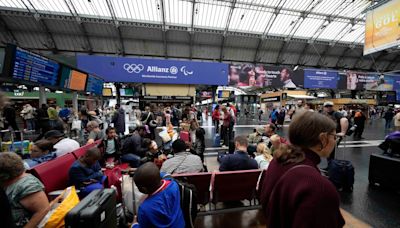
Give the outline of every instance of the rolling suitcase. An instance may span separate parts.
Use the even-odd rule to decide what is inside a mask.
[[[94,190],[87,196],[76,206],[70,211],[68,213],[65,218],[65,227],[70,228],[90,227],[103,228],[112,228],[117,227],[116,202],[116,193],[114,189],[103,189],[99,190]]]
[[[220,147],[221,145],[221,138],[220,134],[216,133],[215,136],[214,141],[214,145],[212,146],[216,147]]]
[[[337,159],[337,155],[338,153],[337,152],[335,158],[329,161],[328,162],[328,174],[329,179],[335,186],[339,191],[343,190],[344,191],[351,192],[353,191],[354,179],[354,175],[355,173],[354,168],[351,162],[352,161],[345,160],[341,160]],[[345,145],[344,143],[343,154],[343,159],[345,159]],[[337,144],[336,150],[338,151],[340,140],[339,140]]]

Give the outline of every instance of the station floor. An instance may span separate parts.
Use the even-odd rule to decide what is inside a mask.
[[[400,227],[400,194],[392,191],[369,185],[368,179],[369,161],[370,154],[375,153],[382,153],[378,146],[388,132],[384,130],[384,119],[379,119],[372,122],[366,123],[363,140],[355,141],[350,137],[341,146],[337,155],[339,159],[343,158],[352,162],[355,169],[355,178],[354,191],[351,193],[340,193],[341,203],[341,207],[347,223],[346,227]],[[237,212],[229,214],[216,215],[200,217],[196,223],[196,227],[265,227],[265,220],[259,211],[255,210],[253,211]],[[203,121],[203,127],[206,131],[206,161],[209,171],[218,170],[218,163],[216,159],[217,152],[223,150],[222,148],[213,148],[213,141],[215,133],[211,123],[210,117]],[[241,118],[235,128],[235,136],[243,134],[248,135],[256,127],[263,126],[266,122],[259,122],[254,120]],[[287,125],[277,133],[281,135],[286,136],[288,129]],[[322,161],[321,166],[327,165]]]

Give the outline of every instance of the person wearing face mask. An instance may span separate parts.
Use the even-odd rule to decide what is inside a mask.
[[[274,157],[270,164],[266,174],[268,178],[264,178],[260,184],[260,201],[267,219],[267,227],[323,227],[330,228],[343,227],[345,223],[339,208],[339,196],[335,187],[329,180],[321,175],[318,166],[322,157],[328,157],[335,146],[337,137],[336,134],[336,126],[335,122],[326,116],[319,113],[304,111],[297,114],[289,127],[289,140],[292,145],[281,145],[279,149],[275,152]]]
[[[148,195],[146,199],[140,204],[138,211],[137,220],[136,215],[131,228],[147,227],[185,227],[185,222],[181,207],[180,198],[180,192],[178,184],[174,180],[166,179],[161,179],[160,172],[156,165],[151,162],[147,162],[138,168],[134,176],[134,180],[140,192]]]

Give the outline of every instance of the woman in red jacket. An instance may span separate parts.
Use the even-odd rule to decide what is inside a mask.
[[[261,185],[261,193],[260,198],[267,220],[267,227],[281,228],[285,227],[330,228],[343,227],[345,223],[339,209],[339,196],[333,184],[326,178],[321,175],[317,166],[320,161],[320,157],[328,157],[335,146],[336,140],[336,124],[329,118],[321,114],[313,112],[306,111],[296,115],[289,128],[289,139],[291,146],[283,145],[277,150],[269,167]]]
[[[216,105],[212,114],[212,120],[216,130],[215,132],[218,133],[219,131],[219,127],[220,123],[219,122],[220,118],[220,114],[219,105]]]

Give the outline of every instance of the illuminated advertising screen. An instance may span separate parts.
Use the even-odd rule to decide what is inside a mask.
[[[304,81],[304,71],[300,69],[293,69],[288,67],[272,66],[261,65],[245,64],[232,64],[229,66],[228,79],[228,85],[236,87],[265,87],[269,86],[277,88],[294,88],[303,87]]]
[[[393,0],[385,4],[367,12],[366,17],[365,39],[364,48],[364,55],[370,54],[379,51],[396,46],[400,45],[400,28],[399,24],[400,18],[400,0]]]

